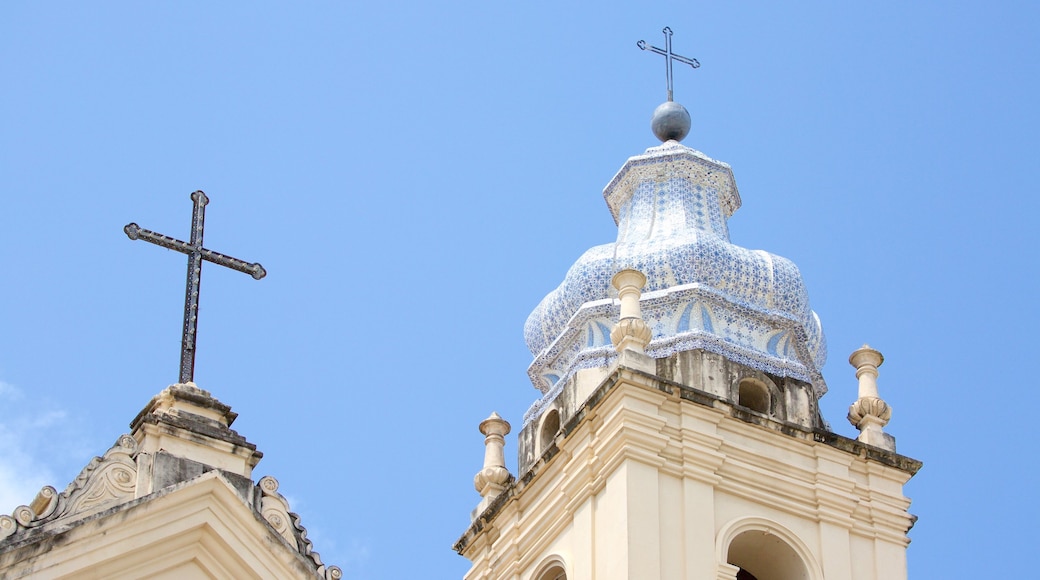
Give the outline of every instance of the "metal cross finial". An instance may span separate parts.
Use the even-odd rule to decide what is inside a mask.
[[[658,48],[648,44],[643,40],[637,41],[637,46],[643,50],[649,50],[657,54],[665,56],[666,62],[667,92],[667,101],[673,101],[673,86],[672,61],[675,60],[688,65],[695,69],[700,67],[700,63],[695,59],[684,57],[673,53],[671,44],[672,30],[668,27],[664,27],[663,32],[666,40],[665,49]]]
[[[257,281],[266,275],[265,269],[258,263],[250,263],[203,248],[203,238],[205,207],[210,201],[203,191],[195,191],[190,195],[194,203],[189,243],[141,228],[135,222],[124,226],[124,231],[131,240],[141,239],[168,249],[174,250],[188,255],[188,264],[179,383],[193,382],[201,270],[203,260],[249,274]]]

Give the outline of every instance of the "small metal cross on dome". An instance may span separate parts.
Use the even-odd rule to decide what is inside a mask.
[[[663,29],[665,37],[665,49],[663,49],[649,45],[643,40],[637,41],[637,46],[643,50],[649,50],[657,54],[665,56],[666,64],[667,92],[667,101],[673,101],[673,86],[672,61],[674,60],[689,65],[695,69],[700,67],[700,63],[696,59],[684,57],[673,53],[671,43],[672,31],[668,26]]]
[[[141,239],[165,248],[177,251],[188,255],[188,267],[185,302],[179,383],[193,382],[200,285],[202,262],[207,261],[249,274],[256,280],[262,279],[267,273],[259,263],[250,263],[203,248],[203,239],[205,207],[210,201],[203,191],[195,191],[190,195],[194,203],[190,241],[186,242],[141,228],[135,222],[124,226],[124,231],[131,240]]]

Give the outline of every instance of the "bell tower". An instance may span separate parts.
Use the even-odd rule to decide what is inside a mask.
[[[850,356],[860,388],[848,418],[862,433],[856,440],[832,433],[817,405],[828,389],[821,372],[827,356],[825,337],[797,267],[790,260],[764,251],[745,249],[730,242],[727,220],[742,205],[731,167],[679,143],[690,130],[689,112],[669,97],[655,112],[651,126],[662,143],[628,160],[604,189],[604,199],[618,227],[617,241],[589,248],[534,310],[525,324],[525,338],[534,358],[527,373],[540,395],[525,415],[517,437],[519,474],[507,473],[500,451],[511,426],[496,414],[481,423],[488,450],[476,483],[483,498],[455,549],[473,563],[466,578],[577,579],[806,580],[905,580],[907,535],[915,520],[902,489],[922,463],[896,453],[895,440],[883,430],[892,413],[879,394],[877,380],[882,354],[866,345]],[[648,48],[667,57],[671,81],[671,31],[666,28],[667,49]]]

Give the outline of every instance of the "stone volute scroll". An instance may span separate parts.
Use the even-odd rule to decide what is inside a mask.
[[[850,355],[849,362],[855,368],[858,381],[858,399],[849,407],[848,420],[861,432],[857,439],[861,442],[895,452],[895,439],[882,431],[891,418],[891,409],[886,402],[879,397],[877,382],[878,368],[885,360],[880,352],[865,344],[860,348]]]
[[[474,486],[481,496],[482,500],[477,509],[477,514],[481,511],[493,500],[503,492],[513,479],[505,465],[504,454],[504,436],[510,432],[511,425],[494,411],[489,417],[480,423],[479,430],[485,437],[485,453],[483,467],[474,477]]]
[[[18,506],[11,516],[0,516],[0,541],[22,530],[35,528],[57,520],[75,520],[87,516],[109,506],[134,499],[136,493],[137,465],[134,459],[138,451],[137,441],[131,436],[123,434],[103,456],[93,458],[60,495],[52,486],[45,486],[28,506]]]
[[[275,477],[265,476],[256,484],[258,509],[260,513],[276,532],[293,548],[306,558],[312,561],[320,578],[327,580],[341,580],[343,571],[337,566],[328,566],[323,563],[318,552],[314,552],[312,543],[307,537],[307,531],[302,525],[299,515],[291,511],[287,499],[278,492],[279,484]]]
[[[611,340],[616,350],[620,353],[626,350],[633,350],[641,354],[645,354],[645,347],[650,342],[651,334],[650,328],[642,318],[640,303],[641,291],[646,283],[646,276],[638,270],[626,269],[619,272],[613,277],[611,284],[618,292],[620,303],[620,315],[619,320],[610,333]]]
[[[270,476],[265,476],[257,483],[257,488],[260,492],[260,512],[276,531],[295,549],[299,550],[299,544],[293,532],[292,523],[288,502],[277,490],[279,485],[276,479]]]

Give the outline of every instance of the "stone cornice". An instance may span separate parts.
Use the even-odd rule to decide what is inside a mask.
[[[205,444],[211,445],[215,442],[222,442],[224,447],[236,455],[244,456],[250,467],[256,465],[264,455],[251,442],[230,427],[237,417],[229,406],[212,397],[210,393],[190,383],[171,385],[152,398],[138,414],[130,424],[131,430],[139,440],[143,438],[140,434],[149,430],[149,426],[157,427],[159,431],[189,440],[201,437],[211,440]]]
[[[731,404],[711,394],[681,385],[639,370],[618,366],[592,393],[562,428],[562,436],[549,443],[538,460],[483,511],[453,546],[458,553],[466,554],[485,528],[494,523],[504,509],[552,470],[557,455],[571,456],[562,485],[554,475],[553,479],[566,493],[569,507],[579,505],[585,496],[597,493],[600,486],[588,484],[608,474],[627,458],[659,467],[666,462],[662,454],[675,455],[662,431],[666,422],[617,408],[626,397],[613,398],[612,392],[623,386],[638,388],[625,393],[645,402],[651,401],[637,392],[656,393],[656,399],[662,406],[668,401],[680,401],[680,418],[692,414],[696,419],[719,425],[717,435],[682,428],[683,475],[715,485],[722,491],[756,500],[780,501],[777,507],[802,516],[829,521],[847,527],[879,524],[903,531],[912,525],[912,516],[893,508],[905,507],[905,499],[876,491],[872,492],[847,482],[840,483],[818,478],[815,446],[822,445],[850,463],[866,462],[901,485],[919,470],[922,462],[822,430],[811,430],[792,423],[781,422]],[[782,464],[789,474],[791,465],[779,461],[775,467],[762,469],[762,458],[727,441],[726,437],[738,424],[722,426],[727,417],[762,429],[742,430],[740,436],[775,445],[777,433],[803,443],[791,447],[802,456],[803,467],[794,466],[796,472],[779,489],[773,476]],[[569,446],[571,434],[586,426],[595,428],[593,436],[585,437],[578,449]],[[585,463],[575,468],[573,457],[596,457],[597,465]],[[817,497],[824,498],[822,509],[807,510]],[[864,500],[885,497],[878,506],[864,505]],[[752,484],[767,475],[770,484]],[[777,500],[788,492],[793,494],[790,500]],[[860,519],[863,513],[869,513],[869,523]],[[537,516],[524,512],[528,521]],[[877,516],[873,515],[882,505],[886,506]],[[559,445],[565,446],[569,452],[562,453]]]
[[[342,576],[339,568],[323,564],[297,514],[291,512],[287,501],[278,491],[278,483],[273,477],[264,477],[254,487],[250,472],[262,456],[253,444],[228,427],[237,415],[205,391],[190,383],[170,386],[151,399],[131,424],[134,432],[122,436],[103,456],[93,458],[61,494],[49,486],[43,488],[31,504],[17,507],[12,516],[0,515],[0,555],[16,550],[18,546],[41,542],[95,520],[102,514],[115,514],[150,501],[160,501],[170,493],[215,477],[231,486],[243,503],[323,580],[336,580]]]
[[[116,504],[74,520],[56,520],[0,546],[0,576],[21,577],[48,569],[51,576],[77,576],[88,570],[109,578],[104,569],[120,577],[148,577],[143,568],[157,569],[150,561],[161,562],[174,555],[176,546],[204,542],[233,542],[241,552],[238,561],[252,566],[250,576],[296,578],[308,577],[323,580],[336,580],[342,576],[337,567],[324,567],[287,543],[256,510],[251,507],[224,473],[211,471],[143,497]],[[111,558],[111,548],[118,544],[126,553],[123,557]],[[53,551],[60,552],[56,559],[42,560]],[[285,549],[272,550],[281,539]],[[63,554],[76,555],[70,559]],[[96,554],[108,554],[103,558]]]

